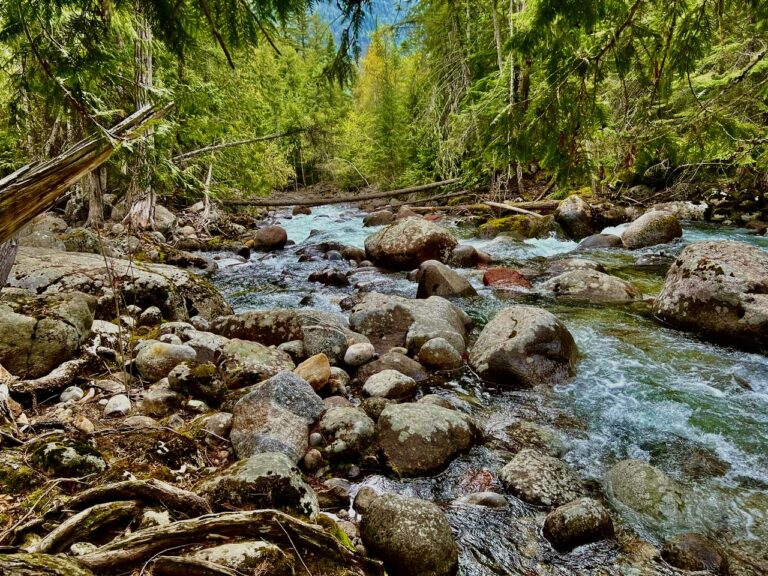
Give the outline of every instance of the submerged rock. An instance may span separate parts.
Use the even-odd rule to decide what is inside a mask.
[[[758,248],[737,241],[694,243],[685,248],[669,270],[663,287],[654,304],[653,312],[660,319],[682,330],[699,332],[705,337],[764,352],[768,349],[768,253]]]
[[[447,261],[458,242],[449,231],[429,221],[415,218],[408,218],[391,224],[368,237],[365,241],[366,256],[376,265],[395,270],[409,270],[417,267],[423,262],[430,260]]]
[[[544,523],[543,535],[557,550],[568,551],[579,546],[612,537],[614,533],[613,521],[609,512],[600,502],[590,498],[580,498],[557,508],[548,514]]]
[[[626,248],[633,249],[669,243],[673,240],[682,236],[682,228],[678,220],[673,214],[663,211],[652,211],[645,214],[630,224],[622,234],[622,242]]]
[[[578,352],[574,339],[563,323],[550,313],[540,308],[525,306],[513,306],[502,310],[485,326],[469,356],[469,363],[482,379],[495,384],[511,387],[532,387],[540,384],[551,385],[560,384],[574,375]]]
[[[641,292],[631,284],[621,279],[595,270],[585,269],[577,269],[562,274],[546,282],[541,286],[541,290],[552,293],[559,299],[597,303],[620,303],[633,301],[642,297]]]
[[[383,561],[388,574],[401,576],[451,576],[457,573],[458,565],[458,549],[450,526],[444,514],[435,504],[423,500],[396,495],[386,495],[373,499],[363,517],[360,530],[363,543],[369,552]]]
[[[304,480],[300,471],[288,457],[280,453],[263,452],[253,455],[218,472],[212,477],[203,481],[198,487],[200,494],[207,498],[216,509],[223,510],[232,507],[240,509],[265,509],[274,508],[291,514],[308,517],[313,520],[319,512],[317,499],[313,490]]]
[[[446,265],[434,260],[429,260],[422,263],[417,274],[418,285],[417,294],[417,298],[428,298],[431,296],[454,297],[470,297],[476,295],[476,291],[466,279]]]
[[[235,404],[230,439],[239,458],[246,458],[258,452],[280,452],[289,456],[294,462],[298,462],[307,450],[308,444],[309,425],[316,421],[325,409],[323,402],[308,383],[290,372],[285,371],[255,386]]]
[[[560,460],[540,453],[531,449],[523,449],[501,470],[499,476],[502,483],[513,495],[530,504],[549,506],[559,506],[569,502],[581,496],[583,491],[580,480],[573,470]]]
[[[692,533],[683,533],[675,536],[666,542],[661,551],[662,558],[670,565],[685,571],[705,571],[709,574],[724,575],[729,574],[727,558],[716,543],[698,534]]]
[[[637,512],[647,515],[655,519],[674,521],[681,519],[685,506],[683,492],[680,486],[660,470],[644,462],[637,460],[623,460],[612,467],[606,475],[606,479],[610,495],[621,503]]]
[[[400,476],[417,476],[430,474],[440,471],[459,454],[468,451],[473,444],[476,436],[475,430],[469,419],[457,411],[426,403],[390,404],[380,414],[377,425],[377,433],[379,440],[379,446],[388,464]]]

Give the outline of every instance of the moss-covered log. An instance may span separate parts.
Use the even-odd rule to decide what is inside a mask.
[[[76,560],[59,555],[39,554],[16,554],[4,555],[0,554],[0,576],[95,576],[93,572],[79,564]]]

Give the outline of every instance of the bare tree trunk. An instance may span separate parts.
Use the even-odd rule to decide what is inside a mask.
[[[16,238],[12,238],[12,239],[1,244],[0,245],[0,292],[5,285],[8,277],[15,261],[18,245]]]
[[[146,138],[137,143],[133,156],[133,165],[131,171],[131,179],[126,197],[126,205],[128,212],[125,221],[130,228],[140,230],[153,227],[156,197],[152,185],[152,165],[150,155],[153,144],[153,139],[149,131]],[[153,84],[152,31],[144,10],[143,2],[139,2],[136,9],[136,18],[137,36],[134,47],[135,65],[135,104],[137,109],[149,104],[151,91]]]
[[[104,212],[102,192],[97,172],[91,172],[84,177],[81,183],[83,195],[88,198],[88,214],[86,226],[94,228],[98,228],[103,224],[104,218]]]

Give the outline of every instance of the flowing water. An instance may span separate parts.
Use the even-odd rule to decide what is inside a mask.
[[[768,540],[768,357],[705,342],[694,336],[664,327],[651,317],[647,303],[616,307],[568,305],[538,296],[500,294],[482,286],[481,272],[464,270],[480,296],[456,302],[477,322],[476,331],[511,299],[545,307],[562,319],[573,334],[582,355],[575,380],[546,394],[536,391],[505,391],[489,389],[468,370],[429,391],[452,398],[464,410],[473,414],[489,433],[503,440],[505,427],[523,418],[552,427],[564,446],[564,459],[587,480],[600,484],[607,468],[620,459],[633,458],[649,461],[685,486],[687,513],[681,525],[655,522],[616,505],[625,523],[656,545],[680,530],[701,532],[722,541]],[[527,546],[540,535],[531,516],[538,511],[509,496],[509,509],[499,510],[449,504],[458,497],[484,488],[504,464],[497,450],[479,446],[436,477],[399,480],[377,475],[366,478],[365,483],[443,503],[460,541],[462,574],[472,575],[524,573],[544,563],[552,574],[590,573],[594,567],[609,566],[616,551],[603,542],[564,556],[551,551],[547,559],[528,552]],[[360,288],[415,298],[416,286],[401,273],[389,274],[370,270],[352,271],[351,287],[327,287],[307,281],[310,272],[332,265],[348,271],[345,262],[299,262],[296,251],[312,243],[333,242],[360,247],[372,229],[362,227],[362,214],[353,207],[314,208],[312,216],[277,217],[296,245],[278,254],[255,254],[247,264],[225,259],[215,280],[237,311],[304,306],[339,312],[338,301]],[[669,264],[684,245],[693,241],[736,239],[768,250],[768,238],[752,236],[740,229],[688,223],[681,243],[633,252],[617,249],[576,253],[602,263],[608,272],[634,282],[648,298],[657,295]],[[454,223],[446,221],[464,241],[490,253],[501,264],[542,270],[550,261],[570,255],[577,244],[552,238],[520,242],[501,237],[481,241]]]

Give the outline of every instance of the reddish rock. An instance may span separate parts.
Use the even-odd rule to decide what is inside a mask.
[[[436,222],[442,220],[442,215],[438,214],[428,214],[423,216],[423,219],[426,220]]]
[[[484,272],[483,281],[484,285],[502,289],[509,288],[521,288],[530,289],[532,286],[528,279],[517,271],[505,268],[489,268]]]

